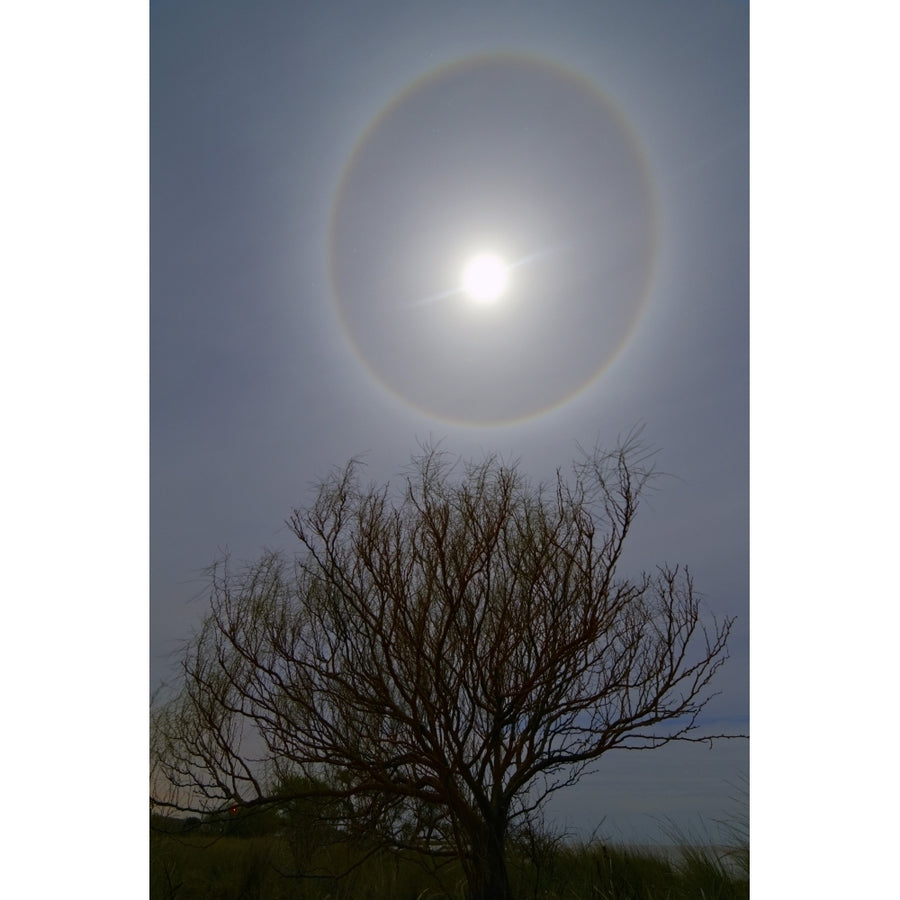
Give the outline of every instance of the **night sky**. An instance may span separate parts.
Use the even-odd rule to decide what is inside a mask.
[[[598,440],[607,444],[640,423],[666,474],[642,508],[626,565],[634,572],[663,561],[688,563],[711,615],[739,617],[706,722],[712,730],[748,731],[748,12],[746,4],[725,2],[402,3],[164,2],[150,4],[151,688],[173,675],[173,653],[203,613],[203,568],[223,551],[248,561],[265,546],[292,548],[283,520],[309,497],[309,484],[352,456],[363,455],[373,480],[390,480],[425,438],[467,457],[496,451],[541,480]],[[610,754],[580,788],[558,794],[549,810],[560,824],[585,833],[601,823],[610,836],[657,836],[666,817],[686,827],[733,812],[730,798],[749,769],[747,741],[731,741],[712,749],[684,746],[648,754]],[[476,303],[459,285],[467,258],[495,252],[508,267],[508,287],[494,303]]]

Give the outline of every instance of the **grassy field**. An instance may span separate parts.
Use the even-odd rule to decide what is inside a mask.
[[[465,898],[465,883],[456,864],[438,868],[428,859],[383,852],[369,856],[342,845],[323,846],[281,835],[246,837],[205,835],[198,832],[166,833],[150,829],[150,900],[336,900],[384,900]],[[685,844],[669,854],[611,846],[596,841],[582,844],[534,843],[512,846],[508,859],[515,896],[524,900],[678,900],[682,899],[725,900],[749,898],[749,851],[746,844],[728,848]],[[340,879],[333,874],[349,867],[353,870]]]

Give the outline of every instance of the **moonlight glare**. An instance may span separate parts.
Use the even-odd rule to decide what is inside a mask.
[[[492,254],[482,254],[470,259],[463,272],[462,283],[467,294],[474,300],[480,304],[491,304],[503,294],[508,284],[508,268],[500,258]]]

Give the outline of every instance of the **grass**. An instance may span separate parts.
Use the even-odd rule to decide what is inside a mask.
[[[452,865],[436,870],[432,861],[383,852],[362,860],[345,846],[296,847],[286,836],[216,837],[195,833],[169,834],[151,831],[150,900],[358,900],[464,900],[465,887],[459,867]],[[685,842],[677,853],[665,855],[590,842],[575,844],[554,844],[537,856],[530,847],[511,847],[509,862],[514,895],[523,900],[705,900],[744,900],[749,897],[749,873],[730,854],[746,847],[719,848]],[[330,874],[355,862],[360,864],[343,879]],[[307,877],[296,877],[302,865]]]

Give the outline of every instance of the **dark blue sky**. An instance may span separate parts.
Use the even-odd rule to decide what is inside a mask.
[[[291,546],[282,521],[307,498],[310,482],[360,452],[376,481],[394,476],[422,437],[434,436],[464,456],[498,450],[539,479],[574,458],[578,443],[611,442],[639,421],[669,474],[642,510],[628,565],[686,562],[714,615],[740,617],[709,716],[743,732],[748,726],[748,8],[739,2],[301,3],[151,3],[150,164],[151,186],[151,687],[171,675],[170,655],[203,613],[201,570],[226,546],[238,558],[253,558],[263,546]],[[561,821],[588,831],[604,817],[610,834],[656,834],[655,817],[687,823],[728,814],[732,783],[749,769],[746,742],[731,742],[714,750],[687,748],[606,758],[581,788],[559,795],[551,810]],[[487,319],[453,293],[458,266],[468,250],[490,243],[518,262],[510,289]],[[419,308],[417,302],[443,291],[453,296]]]

